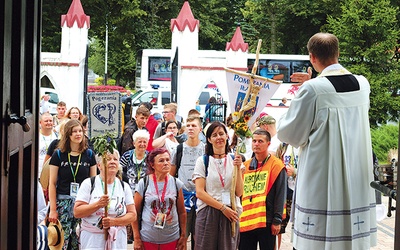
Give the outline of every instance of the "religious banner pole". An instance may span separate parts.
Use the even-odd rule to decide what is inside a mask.
[[[245,144],[245,139],[252,136],[250,129],[249,123],[254,121],[263,108],[257,110],[257,107],[264,107],[278,88],[281,82],[255,75],[257,71],[259,60],[259,56],[262,40],[260,39],[257,46],[255,63],[254,63],[251,74],[226,68],[229,97],[231,108],[235,111],[232,116],[234,122],[233,124],[233,128],[238,139],[238,144],[236,148],[235,155],[241,153],[245,153],[246,149]],[[236,167],[234,167],[232,179],[232,184],[230,192],[231,207],[236,212],[236,182],[238,173]],[[233,238],[236,231],[236,223],[232,221],[231,228],[231,234]],[[263,94],[262,98],[260,98],[260,94]]]
[[[104,170],[104,195],[107,195],[108,193],[108,182],[107,184],[108,172],[107,161],[106,157],[107,153],[105,151],[104,154],[102,156],[102,162]],[[104,208],[104,217],[108,217],[108,206],[107,204]],[[105,236],[105,240],[107,240],[108,236],[108,229],[106,229],[104,230]]]

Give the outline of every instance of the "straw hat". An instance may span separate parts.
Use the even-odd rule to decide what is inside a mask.
[[[42,186],[43,190],[47,190],[49,185],[49,176],[50,172],[49,163],[51,158],[50,158],[45,162],[44,163],[42,169],[42,171],[39,178],[40,178],[40,183]]]
[[[59,220],[57,220],[57,223],[52,223],[51,221],[48,225],[48,245],[50,249],[51,250],[61,250],[64,244],[64,232],[61,225]]]

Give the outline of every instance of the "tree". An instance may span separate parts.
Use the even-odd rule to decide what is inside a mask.
[[[48,52],[60,52],[61,38],[61,15],[66,14],[71,3],[71,0],[64,0],[52,1],[46,0],[48,1],[43,1],[42,10],[42,38],[41,51]]]
[[[328,21],[327,30],[333,33],[339,38],[341,51],[340,62],[349,69],[352,73],[364,75],[369,79],[371,87],[370,102],[371,100],[370,117],[371,126],[376,126],[379,124],[385,123],[389,120],[398,119],[399,115],[398,111],[400,104],[399,94],[400,88],[399,63],[392,59],[394,52],[394,48],[400,35],[397,17],[398,7],[393,7],[389,0],[351,0],[341,4],[342,14],[337,17],[329,16]]]
[[[371,137],[373,150],[376,155],[378,159],[380,164],[382,164],[389,163],[387,158],[388,154],[388,151],[393,148],[397,148],[398,144],[398,137],[399,129],[398,125],[383,125],[379,127],[371,129]]]

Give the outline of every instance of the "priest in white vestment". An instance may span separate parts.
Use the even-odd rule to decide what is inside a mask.
[[[304,82],[293,100],[287,113],[283,116],[278,125],[278,137],[281,141],[300,148],[297,180],[292,208],[292,217],[294,221],[294,230],[293,247],[298,250],[318,249],[347,250],[364,250],[376,245],[376,238],[377,228],[376,223],[374,190],[369,185],[373,178],[373,162],[368,112],[370,87],[367,79],[362,76],[353,75],[338,63],[339,50],[338,39],[334,35],[326,33],[318,33],[309,39],[307,46],[310,56],[310,60],[315,70],[320,73],[318,77]]]

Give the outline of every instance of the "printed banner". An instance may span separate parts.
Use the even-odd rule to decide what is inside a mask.
[[[92,138],[108,132],[115,134],[118,138],[121,133],[121,97],[119,92],[95,92],[87,94],[88,104],[89,130],[89,137]]]
[[[228,90],[229,96],[229,104],[231,108],[232,112],[238,112],[241,108],[249,86],[251,74],[226,68],[225,68],[227,79]],[[256,98],[256,105],[251,109],[244,113],[251,117],[248,123],[249,125],[253,124],[258,116],[280,86],[281,82],[280,82],[256,75],[253,76],[254,82],[252,82],[258,86],[264,86],[260,90]]]

